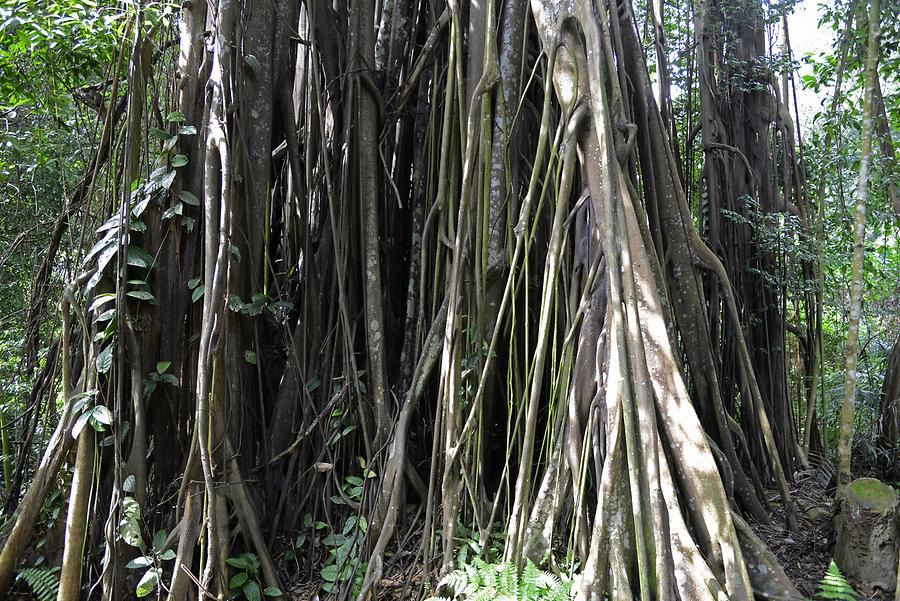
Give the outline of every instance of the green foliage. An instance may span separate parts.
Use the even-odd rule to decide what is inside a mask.
[[[158,530],[153,536],[149,546],[143,537],[140,524],[141,516],[140,504],[132,497],[124,496],[122,506],[122,517],[119,523],[119,536],[129,545],[140,549],[142,554],[125,565],[129,569],[144,571],[136,586],[135,594],[139,598],[149,596],[156,592],[163,577],[162,563],[177,558],[174,550],[165,548],[167,534],[165,530]],[[124,492],[134,492],[134,476],[128,476],[123,484]]]
[[[73,438],[77,438],[85,426],[89,424],[98,432],[104,431],[106,426],[111,426],[113,418],[111,411],[105,406],[101,404],[95,404],[98,392],[97,390],[92,390],[73,397],[73,411],[78,417],[75,422],[72,429],[71,434]],[[104,352],[101,352],[97,359],[98,369],[99,370]],[[106,347],[110,350],[109,359],[111,363],[111,347]]]
[[[40,3],[40,8],[29,2],[20,2],[0,8],[0,109],[49,100],[41,97],[53,83],[72,88],[83,86],[98,76],[112,63],[125,25],[124,5],[117,2],[96,2],[92,0],[54,0]]]
[[[168,372],[171,365],[171,361],[163,361],[157,363],[155,371],[150,373],[146,382],[145,381],[143,392],[144,396],[150,396],[159,384],[169,384],[176,387],[180,384],[178,377]]]
[[[276,587],[268,587],[263,589],[260,583],[260,563],[258,557],[252,553],[244,553],[236,557],[227,558],[226,563],[236,570],[229,580],[229,588],[233,598],[243,597],[249,601],[260,601],[262,596],[275,597],[283,595],[282,591]]]
[[[333,531],[320,542],[329,550],[324,566],[320,571],[320,575],[323,579],[322,588],[325,592],[334,593],[342,583],[352,581],[353,594],[354,598],[361,587],[363,578],[368,564],[360,560],[360,553],[364,536],[368,526],[366,517],[353,514],[346,519],[340,532]],[[346,494],[350,494],[352,500],[358,502],[362,497],[362,478],[350,476],[346,480],[352,480]],[[332,497],[333,502],[338,497]]]
[[[433,595],[425,601],[455,601],[464,599],[482,601],[564,601],[570,599],[572,591],[571,581],[549,572],[542,570],[529,561],[522,572],[518,574],[514,565],[508,562],[498,563],[487,563],[477,558],[473,563],[467,564],[443,577],[439,582]]]
[[[303,525],[300,532],[295,539],[291,541],[288,548],[285,553],[284,559],[288,561],[295,559],[300,552],[315,535],[317,531],[327,528],[327,524],[320,521],[314,521],[310,513],[305,513],[303,520]]]
[[[816,596],[816,599],[823,600],[851,601],[858,601],[854,590],[833,560],[832,560],[825,574],[819,584],[819,591]]]
[[[454,537],[459,544],[457,551],[456,561],[459,568],[463,568],[469,561],[471,557],[482,557],[482,539],[480,530],[476,528],[471,529],[462,523],[458,523],[454,532]],[[496,520],[487,536],[488,540],[484,546],[485,555],[482,559],[486,558],[488,563],[499,562],[503,552],[504,544],[504,523]]]
[[[59,585],[58,568],[47,568],[36,567],[32,568],[26,568],[19,570],[19,576],[28,586],[35,595],[39,601],[55,601],[57,597]]]
[[[781,258],[781,263],[799,265],[803,262],[813,263],[818,260],[819,245],[809,234],[798,216],[776,212],[764,212],[756,199],[746,195],[738,199],[743,206],[742,212],[720,209],[724,218],[736,224],[747,226],[751,229],[754,241],[761,250]],[[798,297],[808,292],[816,292],[816,281],[805,280],[800,270],[782,268],[778,263],[771,265],[770,271],[764,271],[752,266],[744,266],[744,270],[757,276],[770,289],[777,292],[784,288],[788,295]]]

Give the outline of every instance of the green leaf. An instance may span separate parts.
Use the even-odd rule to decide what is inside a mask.
[[[343,544],[347,541],[347,537],[341,534],[330,534],[323,539],[322,543],[327,546],[338,546]]]
[[[338,573],[338,569],[336,565],[332,564],[325,567],[320,571],[320,574],[323,579],[328,582],[333,582],[337,579]]]
[[[178,133],[181,135],[195,135],[197,132],[196,127],[189,125],[179,127]]]
[[[171,159],[170,163],[173,168],[178,168],[188,164],[188,158],[183,154],[177,154]]]
[[[283,592],[277,587],[268,587],[263,590],[263,594],[266,596],[275,597],[283,595]]]
[[[232,577],[229,582],[229,587],[232,589],[240,589],[248,580],[248,576],[246,572],[239,572]]]
[[[151,545],[153,551],[158,553],[162,548],[165,543],[167,536],[167,534],[165,530],[160,529],[154,534]]]
[[[233,557],[226,559],[226,564],[232,567],[239,569],[245,570],[250,568],[250,564],[245,557],[241,556],[242,557]]]
[[[342,530],[342,534],[348,534],[355,528],[357,521],[357,515],[350,515],[347,519]]]
[[[244,61],[247,66],[254,72],[258,72],[260,67],[259,61],[253,54],[249,54],[244,56]]]
[[[152,565],[153,561],[152,557],[148,556],[141,556],[134,559],[126,564],[126,568],[130,569],[134,569],[146,567]]]
[[[167,114],[166,120],[169,122],[182,122],[186,120],[184,114],[178,111],[173,111]]]
[[[188,232],[192,232],[195,224],[195,219],[191,217],[187,216],[181,216],[181,225],[185,227]]]
[[[113,319],[116,313],[116,309],[112,308],[105,311],[96,316],[95,322],[104,322]]]
[[[186,204],[193,206],[200,206],[200,201],[197,196],[187,190],[183,190],[178,193],[178,198]]]
[[[136,479],[134,475],[128,475],[123,482],[122,487],[125,492],[132,493],[134,492],[135,484]]]
[[[176,558],[176,553],[173,549],[168,549],[159,556],[161,561],[168,561]]]
[[[139,523],[138,523],[137,519],[126,517],[121,520],[119,524],[119,533],[122,538],[128,545],[139,548],[143,546],[143,542],[141,536]]]
[[[113,353],[113,347],[110,345],[101,350],[96,359],[96,366],[99,373],[108,373],[112,365]]]
[[[123,497],[123,513],[126,517],[131,518],[136,520],[140,519],[140,505],[134,498],[130,497]]]
[[[172,363],[171,361],[161,361],[156,364],[156,370],[158,374],[164,374],[168,370]]]
[[[233,294],[228,297],[227,305],[229,309],[236,312],[241,310],[245,306],[240,296]]]
[[[91,412],[91,417],[101,424],[108,425],[112,424],[113,415],[107,407],[103,405],[96,405]]]
[[[157,568],[150,568],[143,576],[137,585],[136,591],[137,597],[146,597],[156,591],[160,577],[160,570]]]
[[[145,268],[150,268],[153,264],[153,257],[140,247],[134,246],[127,246],[127,261],[128,265]]]
[[[73,439],[77,439],[80,433],[85,426],[88,422],[91,416],[91,412],[85,412],[80,415],[76,421],[73,426],[71,436],[72,434]]]
[[[89,306],[89,310],[93,311],[107,303],[112,302],[116,300],[116,293],[104,293],[102,294],[98,294],[92,301]]]
[[[138,290],[127,291],[127,296],[135,299],[147,301],[152,303],[156,300],[154,295],[148,291]]]
[[[171,186],[176,176],[176,171],[175,171],[167,166],[163,166],[156,169],[151,173],[150,178],[144,188],[146,194],[151,194],[162,189],[168,190]]]
[[[180,383],[178,378],[173,374],[163,374],[159,376],[159,381],[167,383],[177,387]]]
[[[191,296],[192,300],[192,303],[196,303],[204,294],[205,290],[205,286],[201,285],[194,289]]]
[[[260,588],[258,583],[254,581],[248,581],[243,587],[242,591],[244,595],[248,601],[260,601],[262,596]]]

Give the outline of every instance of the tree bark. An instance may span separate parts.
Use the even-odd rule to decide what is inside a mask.
[[[837,475],[837,497],[841,500],[851,480],[851,456],[855,407],[858,357],[859,353],[859,333],[862,298],[867,201],[872,155],[872,145],[874,125],[874,102],[880,41],[880,0],[871,0],[869,11],[869,30],[865,69],[865,85],[861,134],[860,166],[853,229],[853,246],[850,286],[848,335],[845,353],[845,364],[844,393],[840,416],[840,427],[837,454],[838,458]]]

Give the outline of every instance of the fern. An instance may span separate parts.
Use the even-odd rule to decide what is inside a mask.
[[[825,574],[819,584],[820,589],[815,599],[824,600],[849,601],[857,601],[856,593],[833,560],[831,562]]]
[[[56,601],[58,593],[59,583],[57,574],[58,568],[52,568],[52,569],[36,567],[37,568],[26,568],[19,570],[19,575],[33,592],[39,601]]]
[[[449,573],[440,580],[433,595],[424,601],[458,601],[463,599],[474,601],[566,601],[570,600],[571,582],[567,580],[563,581],[558,575],[542,570],[529,561],[520,576],[512,563],[489,564],[480,559],[476,559],[472,564],[466,564],[462,568]]]

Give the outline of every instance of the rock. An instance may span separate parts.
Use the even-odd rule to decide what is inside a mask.
[[[804,511],[804,515],[806,519],[813,523],[818,523],[826,520],[831,517],[831,509],[827,507],[819,505],[813,505]]]
[[[835,550],[835,561],[843,573],[850,579],[859,581],[870,590],[875,587],[892,591],[896,585],[897,579],[898,544],[900,540],[898,533],[898,496],[892,488],[873,478],[860,478],[850,483],[837,518],[838,541]]]

